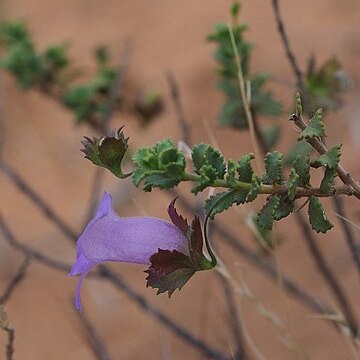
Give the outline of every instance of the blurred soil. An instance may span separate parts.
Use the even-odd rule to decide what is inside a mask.
[[[193,142],[210,141],[208,129],[225,155],[233,158],[252,150],[249,135],[217,127],[216,118],[223,97],[213,88],[216,77],[212,55],[214,47],[204,41],[217,21],[226,20],[231,1],[209,0],[205,1],[89,0],[2,0],[1,6],[2,19],[24,18],[29,25],[39,46],[67,40],[71,43],[71,55],[76,65],[91,72],[93,65],[91,53],[100,44],[108,45],[114,52],[114,63],[129,38],[134,44],[126,81],[136,87],[161,91],[167,101],[166,112],[145,130],[132,118],[125,116],[113,118],[113,127],[125,124],[134,148],[151,144],[165,136],[180,137],[165,77],[165,70],[173,71],[179,84],[187,117],[191,123]],[[9,76],[2,74],[0,85],[1,117],[4,123],[6,144],[3,156],[61,215],[77,231],[81,231],[87,211],[95,167],[85,160],[79,150],[81,137],[93,133],[87,126],[75,127],[72,115],[53,101],[33,92],[21,92]],[[343,142],[343,164],[355,174],[360,175],[359,147],[360,43],[360,2],[356,0],[281,1],[282,9],[291,42],[302,66],[311,53],[316,53],[320,62],[333,55],[339,56],[355,85],[345,97],[344,107],[327,118],[329,144]],[[72,303],[76,281],[38,264],[32,264],[26,279],[17,290],[6,308],[16,332],[16,360],[85,360],[94,358]],[[324,321],[316,318],[306,309],[288,297],[247,262],[215,238],[222,256],[237,281],[245,280],[259,302],[279,315],[286,324],[286,329],[281,331],[258,313],[254,305],[244,300],[238,302],[248,334],[267,359],[351,359],[348,341]],[[204,359],[199,353],[174,336],[107,283],[88,279],[85,284],[83,293],[85,308],[114,359]],[[144,288],[144,276],[142,267],[116,264],[112,268],[154,304],[215,346],[229,352],[233,343],[221,285],[215,272],[201,273],[170,300],[165,296],[155,297],[155,291]],[[256,44],[253,56],[253,71],[268,71],[275,77],[271,85],[279,99],[287,105],[290,113],[293,90],[286,83],[294,80],[275,26],[269,0],[244,0],[240,17],[251,25],[247,37]],[[20,240],[69,263],[75,258],[75,251],[64,236],[0,173],[0,210]],[[310,292],[337,307],[326,285],[316,270],[295,221],[288,219],[277,226],[278,235],[283,241],[277,253],[278,267]],[[107,174],[102,188],[113,193],[119,214],[124,215],[146,214],[166,218],[166,208],[171,198],[157,190],[147,194],[134,190],[128,181],[120,182]],[[359,282],[339,226],[326,237],[317,235],[318,243],[352,301],[360,319]],[[2,288],[21,262],[21,257],[0,240],[0,284]],[[216,220],[251,246],[256,247],[254,240],[237,212],[233,210]],[[283,115],[284,135],[280,148],[284,150],[295,140],[296,134]],[[360,209],[356,202],[348,201],[349,218],[359,221]],[[284,335],[291,335],[300,350],[290,349],[285,344]],[[0,348],[5,346],[5,335],[0,333]],[[337,217],[329,210],[330,219],[338,225]]]

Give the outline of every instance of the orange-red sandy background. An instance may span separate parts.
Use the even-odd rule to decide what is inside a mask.
[[[163,94],[167,103],[166,110],[148,129],[142,129],[133,118],[124,116],[113,118],[113,126],[125,125],[133,147],[149,145],[162,138],[172,136],[176,141],[180,136],[165,77],[165,70],[173,71],[178,81],[187,117],[191,123],[193,140],[210,142],[205,128],[207,123],[226,157],[235,157],[253,150],[247,134],[219,128],[215,119],[223,98],[214,88],[216,77],[212,55],[214,46],[204,41],[217,21],[226,20],[231,1],[105,0],[2,0],[0,4],[2,20],[21,18],[26,20],[40,48],[66,39],[72,44],[70,54],[76,65],[91,73],[93,66],[92,51],[100,44],[108,45],[114,51],[116,63],[127,39],[132,39],[133,47],[126,81],[144,89],[157,89]],[[18,89],[10,76],[0,74],[0,110],[6,142],[3,156],[61,215],[76,231],[81,232],[88,206],[94,168],[79,150],[82,136],[93,134],[86,126],[74,127],[73,116],[53,101],[31,91],[25,93]],[[356,0],[304,0],[300,1],[281,1],[282,11],[293,47],[302,67],[310,54],[315,53],[320,63],[334,54],[339,58],[355,84],[346,95],[344,107],[326,118],[329,144],[343,142],[343,165],[359,176],[360,102],[360,2]],[[16,360],[85,360],[93,358],[72,303],[76,280],[34,262],[30,268],[26,279],[16,291],[7,306],[8,314],[16,332]],[[242,317],[248,334],[267,359],[294,359],[307,357],[311,359],[351,359],[351,354],[346,339],[325,322],[314,318],[309,311],[289,298],[241,257],[222,244],[218,238],[221,254],[236,280],[241,282],[242,276],[258,300],[278,315],[287,325],[287,330],[295,339],[302,352],[289,350],[281,339],[281,332],[256,311],[254,305],[245,300],[241,301]],[[85,308],[107,346],[113,359],[204,359],[201,354],[174,336],[121,294],[103,281],[87,279],[83,294]],[[217,348],[229,353],[233,343],[221,286],[215,272],[200,273],[170,300],[165,296],[155,296],[155,291],[145,288],[143,267],[115,264],[111,266],[150,301]],[[285,151],[297,136],[287,121],[293,94],[293,89],[280,84],[293,80],[276,27],[269,0],[244,0],[240,17],[251,25],[246,37],[256,44],[253,54],[252,70],[272,72],[275,80],[269,84],[288,110],[282,118],[285,133],[279,148]],[[75,250],[58,231],[9,181],[4,175],[0,174],[0,211],[21,241],[69,263],[74,260]],[[311,293],[338,307],[316,269],[292,218],[278,224],[277,231],[283,241],[278,253],[278,266]],[[169,196],[156,190],[146,194],[132,187],[129,180],[120,182],[107,173],[103,189],[113,193],[119,215],[148,215],[165,218]],[[318,242],[360,316],[359,296],[360,284],[336,218],[329,205],[328,215],[337,226],[326,236],[317,236]],[[0,234],[0,285],[2,289],[21,262],[21,257],[8,246]],[[252,247],[257,248],[250,232],[242,222],[238,212],[232,210],[225,216],[219,216],[217,221]],[[349,201],[347,209],[351,220],[359,221],[360,209],[357,202]],[[0,359],[4,358],[5,335],[0,333]],[[249,349],[250,358],[256,358]]]

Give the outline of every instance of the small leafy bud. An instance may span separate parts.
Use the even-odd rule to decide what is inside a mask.
[[[139,96],[137,100],[135,101],[134,108],[136,112],[142,121],[143,124],[145,125],[149,124],[152,120],[162,112],[164,108],[164,104],[162,99],[159,93],[153,91]]]
[[[98,47],[95,51],[95,56],[98,63],[98,64],[103,66],[108,64],[109,61],[111,56],[109,51],[106,47],[102,46],[100,47]]]
[[[85,157],[98,166],[104,167],[111,171],[116,176],[122,179],[127,177],[131,174],[124,174],[122,171],[121,164],[128,147],[128,138],[125,138],[121,126],[121,128],[113,130],[109,136],[91,139],[87,137],[82,142],[84,149],[80,150],[85,153]]]
[[[301,118],[303,113],[303,110],[301,97],[299,92],[297,92],[296,97],[295,114],[299,117]]]
[[[240,3],[237,1],[235,1],[232,5],[230,9],[231,13],[231,15],[235,18],[236,18],[240,10]]]

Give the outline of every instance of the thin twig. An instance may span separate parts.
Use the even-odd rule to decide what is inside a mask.
[[[78,316],[80,320],[86,336],[89,347],[91,348],[96,359],[101,360],[110,360],[111,358],[104,343],[100,338],[95,328],[88,317],[84,311],[80,313],[74,309],[75,312]]]
[[[173,73],[169,71],[166,74],[167,81],[170,89],[171,97],[175,110],[177,117],[177,121],[181,130],[182,138],[183,142],[190,146],[191,142],[190,135],[190,131],[188,123],[186,119],[184,109],[182,105],[179,89],[178,85],[176,81]]]
[[[2,171],[25,196],[29,198],[36,207],[38,207],[45,216],[47,218],[57,226],[60,231],[64,234],[66,238],[72,240],[70,241],[75,242],[77,238],[77,234],[71,229],[59,215],[54,212],[54,211],[37,192],[35,192],[32,188],[20,175],[14,168],[2,160],[0,162],[0,171]]]
[[[246,117],[254,150],[256,161],[258,173],[260,173],[260,169],[262,169],[261,162],[261,158],[262,160],[259,144],[256,137],[256,132],[255,132],[253,116],[248,99],[245,86],[245,80],[242,68],[240,56],[235,40],[234,34],[232,28],[230,24],[228,24],[228,29],[231,41],[232,47],[234,52],[236,65],[237,66],[238,74],[239,87]]]
[[[9,360],[13,360],[14,350],[15,352],[14,346],[15,334],[15,330],[10,324],[8,318],[7,313],[4,307],[0,305],[0,328],[2,328],[7,334],[8,340],[7,338],[6,351],[6,359]]]
[[[8,336],[8,341],[6,347],[6,354],[7,360],[13,360],[13,355],[15,350],[14,347],[15,334],[15,330],[11,325],[4,330],[7,332]]]
[[[124,292],[130,300],[136,303],[143,310],[151,315],[176,335],[187,343],[200,351],[210,358],[222,360],[229,360],[229,357],[200,339],[165,314],[159,309],[153,305],[145,298],[124,281],[120,275],[116,274],[107,267],[102,264],[97,272],[88,275],[99,276],[107,280],[116,288]],[[70,265],[58,261],[26,245],[24,245],[17,240],[4,219],[0,216],[0,229],[3,233],[7,241],[14,249],[32,257],[32,259],[37,261],[51,268],[68,273],[72,269]]]
[[[333,196],[332,200],[339,216],[339,221],[345,235],[346,240],[354,263],[358,270],[360,275],[360,244],[356,242],[354,237],[353,232],[348,223],[345,219],[346,219],[346,215],[343,201],[344,200],[337,196]]]
[[[305,90],[303,80],[303,74],[299,65],[298,64],[295,56],[291,49],[290,42],[285,30],[284,24],[280,14],[279,4],[279,0],[272,0],[272,4],[279,33],[283,44],[285,49],[286,55],[293,71],[296,79],[297,87],[304,96],[305,94]]]
[[[301,212],[297,213],[297,217],[302,228],[304,232],[304,239],[308,247],[310,254],[312,255],[319,272],[324,278],[327,285],[328,285],[339,304],[343,313],[345,319],[348,323],[354,337],[356,337],[358,332],[358,327],[355,313],[341,285],[337,280],[335,275],[323,256],[314,236],[306,220]]]
[[[23,262],[16,273],[11,279],[6,286],[5,290],[3,292],[0,296],[0,304],[5,304],[9,299],[12,295],[17,286],[24,280],[26,273],[27,270],[31,263],[31,257],[27,255],[26,255]],[[1,223],[1,219],[0,217],[0,221]]]
[[[234,296],[234,294],[229,281],[218,272],[217,273],[220,279],[220,283],[223,289],[224,293],[224,297],[227,304],[228,314],[228,321],[231,326],[234,339],[234,342],[236,347],[236,351],[233,356],[234,360],[239,360],[246,359],[246,353],[244,344],[242,326],[241,326],[239,314]]]
[[[71,270],[71,265],[61,262],[52,258],[33,248],[18,241],[14,235],[5,221],[2,215],[0,213],[0,229],[3,234],[5,239],[10,246],[17,251],[21,252],[24,256],[29,257],[33,260],[37,261],[42,264],[56,270],[62,271],[67,273]]]
[[[225,302],[226,302],[228,314],[228,323],[232,332],[233,336],[234,346],[235,350],[233,356],[233,360],[242,360],[247,358],[244,340],[242,325],[242,320],[240,317],[235,297],[233,284],[231,282],[232,279],[228,276],[224,276],[224,274],[220,271],[215,271],[219,278],[220,282],[223,289]],[[213,227],[209,224],[207,229],[208,237],[212,238]],[[212,245],[213,251],[218,252],[218,246],[213,243]],[[218,263],[223,263],[218,255]]]

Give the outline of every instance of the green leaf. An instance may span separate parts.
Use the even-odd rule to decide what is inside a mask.
[[[218,193],[212,196],[206,200],[204,208],[205,210],[205,214],[212,219],[218,214],[230,208],[234,204],[238,205],[244,203],[247,197],[248,191],[237,191],[232,190],[224,192]]]
[[[202,143],[194,146],[192,150],[192,157],[195,169],[198,174],[200,174],[201,170],[204,165],[208,166],[212,166],[216,172],[216,178],[223,179],[226,171],[226,165],[223,157],[218,150],[216,150],[207,144]]]
[[[275,235],[273,231],[265,229],[259,225],[260,224],[256,221],[257,217],[256,215],[250,218],[251,223],[250,224],[250,225],[253,229],[261,249],[267,253],[270,251],[268,250],[274,249],[274,246],[278,240]]]
[[[196,185],[193,187],[191,191],[196,194],[202,191],[206,188],[212,186],[213,182],[217,177],[217,175],[216,171],[213,166],[209,165],[203,165],[200,170],[199,174],[201,177],[200,181],[198,181]]]
[[[144,182],[144,191],[151,191],[153,187],[157,187],[161,189],[170,188],[178,185],[182,179],[185,172],[185,168],[186,164],[184,155],[177,150],[172,140],[169,139],[158,142],[153,148],[143,148],[138,150],[133,157],[133,160],[136,167],[133,172],[132,177],[134,185],[138,187],[143,180]]]
[[[310,198],[308,210],[309,218],[310,223],[313,229],[318,233],[325,233],[333,227],[333,226],[328,219],[322,206],[318,198],[317,198],[313,196]]]
[[[243,182],[249,183],[253,181],[252,180],[254,173],[251,163],[251,162],[254,158],[254,154],[250,153],[240,158],[238,162],[238,168],[239,180]]]
[[[224,23],[220,23],[215,26],[215,30],[208,38],[208,40],[215,42],[217,46],[214,56],[219,65],[218,71],[220,79],[217,83],[217,87],[225,96],[225,100],[219,114],[219,121],[222,125],[235,127],[241,129],[247,129],[248,126],[240,93],[238,82],[238,73],[233,46],[229,34],[228,24]],[[250,78],[249,71],[250,54],[252,45],[244,39],[244,32],[247,28],[246,24],[236,25],[236,18],[239,10],[238,6],[235,4],[231,10],[234,24],[232,27],[236,46],[236,50],[239,54],[241,59],[241,66],[243,71],[244,77],[250,79],[252,97],[251,102],[252,108],[255,113],[259,115],[266,115],[276,116],[282,111],[281,104],[275,100],[270,92],[264,89],[269,77],[267,74],[258,73]]]
[[[333,184],[334,180],[337,175],[337,173],[336,169],[334,169],[326,168],[325,173],[320,185],[320,189],[324,191],[325,192],[329,192]]]
[[[288,192],[287,195],[290,200],[295,200],[296,190],[299,183],[300,177],[297,173],[295,169],[294,168],[290,170],[289,179],[287,183],[288,188]]]
[[[319,156],[318,158],[311,162],[311,166],[315,167],[316,168],[323,166],[330,169],[336,169],[340,160],[341,152],[341,148],[342,144],[340,144],[335,146],[329,150],[324,154]]]
[[[248,193],[246,198],[246,202],[251,202],[255,200],[259,193],[261,188],[261,180],[257,175],[253,174],[251,182],[251,187]]]
[[[230,11],[232,16],[235,17],[237,16],[240,10],[240,3],[237,1],[235,1],[232,5]]]
[[[281,196],[280,201],[279,207],[276,210],[274,215],[274,219],[277,221],[281,220],[281,219],[286,217],[293,212],[295,204],[294,205],[294,200],[289,199],[289,197],[287,196]]]
[[[303,155],[305,156],[298,155],[295,160],[293,164],[294,168],[296,172],[299,176],[299,182],[300,186],[304,187],[308,187],[310,184],[310,158],[309,154]]]
[[[299,140],[304,139],[302,138],[309,139],[316,137],[324,137],[325,135],[325,127],[324,123],[322,119],[323,115],[323,113],[322,109],[317,110],[317,111],[312,119],[310,119],[309,123],[305,129],[304,129],[299,137]]]
[[[270,185],[277,184],[281,184],[282,180],[282,178],[283,162],[282,164],[283,155],[277,151],[273,152],[268,152],[265,157],[265,174],[263,178],[263,182]]]
[[[334,57],[329,59],[319,67],[316,66],[315,56],[312,56],[308,62],[308,67],[305,76],[305,90],[307,94],[308,106],[311,109],[321,107],[325,110],[333,110],[339,108],[342,102],[340,98],[340,93],[348,89],[351,83],[346,73],[343,71],[341,63]]]
[[[257,216],[256,220],[261,227],[267,230],[271,230],[275,219],[275,213],[278,208],[279,208],[280,204],[280,197],[276,195],[270,198],[260,211]]]

